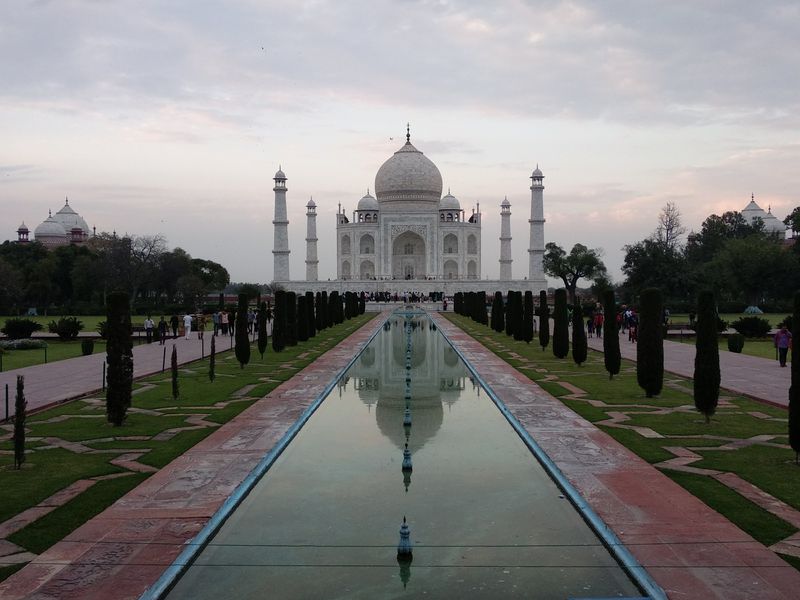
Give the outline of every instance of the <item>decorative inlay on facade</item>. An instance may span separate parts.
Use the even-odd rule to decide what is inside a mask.
[[[427,235],[427,225],[401,224],[393,224],[391,227],[391,238],[393,239],[403,233],[409,231],[418,234],[425,239]]]

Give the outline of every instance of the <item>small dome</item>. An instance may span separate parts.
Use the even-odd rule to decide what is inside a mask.
[[[375,211],[379,210],[379,205],[377,199],[371,195],[368,190],[365,196],[360,199],[357,206],[357,210],[362,211]]]
[[[29,231],[29,230],[24,222],[24,220],[20,226],[19,225],[18,232],[25,232]]]
[[[286,178],[285,174],[284,173],[280,167],[279,166],[279,170],[275,173],[274,179],[278,180],[279,179],[285,180]]]
[[[84,233],[89,234],[89,227],[83,218],[70,207],[67,199],[65,205],[52,217],[63,226],[65,232],[70,231],[75,228],[80,228]]]
[[[46,237],[59,237],[66,238],[67,232],[61,223],[60,223],[51,215],[43,222],[35,228],[34,233],[35,238]]]
[[[308,209],[309,208],[313,208],[317,206],[311,197],[309,201],[307,204]]]
[[[532,174],[531,178],[539,178],[543,177],[543,173],[542,172],[539,168],[537,163],[537,165]]]
[[[451,194],[448,189],[448,193],[441,199],[440,204],[440,210],[460,210],[460,204],[457,198]]]

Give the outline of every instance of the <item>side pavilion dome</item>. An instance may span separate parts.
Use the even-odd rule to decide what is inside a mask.
[[[433,204],[438,205],[442,194],[442,178],[437,166],[410,143],[410,134],[407,134],[407,143],[401,148],[380,167],[376,175],[375,184],[375,190],[378,202],[384,207],[389,204],[397,202],[405,204],[412,203],[419,203],[423,205]]]

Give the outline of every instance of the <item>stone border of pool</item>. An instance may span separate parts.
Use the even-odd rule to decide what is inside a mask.
[[[800,583],[800,573],[772,552],[693,496],[658,470],[625,448],[610,436],[576,414],[529,379],[442,316],[432,313],[432,319],[465,361],[473,367],[486,387],[490,388],[589,505],[670,598],[716,598],[728,600],[796,598]]]
[[[379,331],[390,312],[386,311],[355,332],[182,455],[0,584],[0,599],[11,600],[26,598],[70,600],[137,599],[157,582],[190,545],[200,547],[194,541],[224,505],[230,505],[231,498],[255,470],[290,432],[313,404],[349,366],[362,349]]]

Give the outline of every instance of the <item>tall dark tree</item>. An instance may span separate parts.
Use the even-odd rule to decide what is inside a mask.
[[[513,330],[512,334],[515,341],[524,341],[524,322],[523,324],[524,316],[523,297],[521,291],[514,291],[513,316]]]
[[[705,416],[706,424],[710,422],[718,403],[721,376],[720,371],[717,326],[718,315],[716,309],[716,304],[713,292],[705,291],[699,294],[697,306],[696,337],[696,349],[694,365],[693,391],[695,408]]]
[[[305,295],[300,295],[298,298],[297,328],[298,341],[303,342],[308,341],[308,324],[307,303],[307,299]]]
[[[215,342],[216,336],[211,336],[211,344],[209,358],[209,372],[208,370],[209,380],[213,383],[216,376],[215,372],[216,354]]]
[[[567,293],[565,288],[560,288],[555,291],[553,317],[554,322],[552,347],[554,356],[564,359],[568,354],[569,350],[569,330],[568,325],[569,321],[567,303]]]
[[[545,273],[553,277],[561,278],[569,295],[569,299],[573,306],[577,305],[576,290],[578,281],[582,278],[593,279],[606,273],[606,268],[600,257],[600,251],[596,249],[590,249],[581,244],[575,244],[569,254],[554,242],[548,242],[546,246],[546,250],[543,259],[543,265]]]
[[[316,324],[314,294],[313,292],[307,291],[305,295],[306,299],[306,307],[308,327],[308,337],[312,338],[316,336]]]
[[[323,290],[321,300],[321,309],[323,316],[322,322],[323,324],[323,329],[331,327],[332,323],[330,309],[330,305],[328,292]]]
[[[509,336],[513,335],[514,328],[513,321],[513,313],[514,293],[512,290],[508,290],[506,297],[505,314],[505,319],[504,330],[506,335]]]
[[[262,359],[267,348],[268,343],[267,326],[267,309],[266,302],[261,302],[260,305],[257,317],[257,347]]]
[[[275,306],[272,337],[272,344],[274,352],[280,352],[284,350],[286,346],[286,316],[287,310],[286,306],[287,300],[287,293],[283,290],[277,290],[275,293]]]
[[[106,317],[107,339],[107,379],[106,404],[107,420],[117,426],[121,426],[124,422],[131,403],[133,371],[132,336],[129,295],[125,292],[113,292],[107,295],[107,313]]]
[[[323,301],[322,292],[316,292],[315,299],[315,327],[317,331],[322,331],[326,326],[324,321],[325,309],[323,305]]]
[[[615,299],[615,295],[613,290],[606,290],[603,295],[604,325],[603,337],[604,363],[610,379],[615,375],[619,374],[621,365],[621,357],[618,328],[616,317],[617,311]]]
[[[540,293],[539,314],[539,343],[543,351],[549,345],[550,339],[550,313],[547,298],[547,292],[543,289]]]
[[[251,351],[247,328],[248,328],[247,316],[248,308],[248,297],[246,293],[239,293],[238,298],[237,317],[235,323],[235,355],[242,369],[249,363]]]
[[[529,290],[524,293],[523,318],[523,338],[528,344],[533,340],[534,310],[533,293]]]
[[[171,356],[171,380],[172,394],[173,400],[177,400],[179,396],[178,364],[176,344],[173,344]]]
[[[504,328],[504,310],[502,294],[500,291],[496,291],[494,297],[492,304],[490,326],[494,331],[501,332]]]
[[[793,355],[791,362],[791,383],[789,391],[789,412],[788,416],[789,422],[789,441],[791,448],[796,452],[796,463],[800,454],[800,358]],[[800,292],[795,292],[792,319],[792,339],[800,343]]]
[[[647,288],[641,292],[637,350],[637,381],[640,387],[645,391],[646,397],[650,398],[659,394],[663,385],[664,361],[663,347],[662,298],[660,290],[656,288]]]
[[[16,386],[15,409],[13,434],[14,464],[14,469],[21,469],[22,465],[25,461],[25,426],[27,402],[24,395],[24,376],[18,375],[16,379]]]
[[[573,307],[572,320],[572,353],[574,362],[580,366],[586,361],[588,353],[586,332],[584,323],[583,314],[580,303]]]
[[[291,291],[286,293],[286,346],[297,346],[297,329],[298,325],[297,304],[297,297],[296,293]]]
[[[486,325],[488,322],[488,317],[486,307],[487,304],[486,299],[486,291],[479,291],[476,295],[476,307],[475,307],[477,319],[478,323]]]
[[[363,315],[365,313],[366,305],[366,293],[362,291],[360,295],[359,302],[359,314]]]

